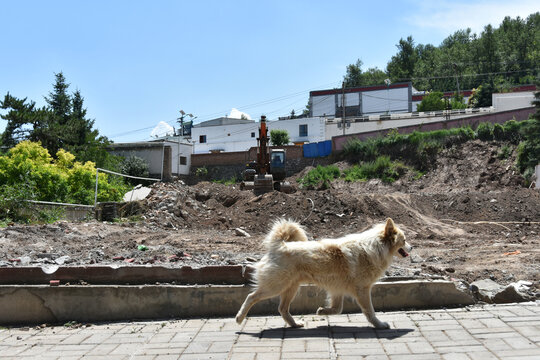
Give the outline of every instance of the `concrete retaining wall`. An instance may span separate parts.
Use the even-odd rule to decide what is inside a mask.
[[[214,285],[194,286],[168,285],[89,285],[85,286],[13,285],[0,285],[0,325],[21,324],[61,323],[68,321],[90,322],[141,319],[156,319],[225,316],[234,316],[250,290],[249,286],[235,285]],[[373,300],[376,310],[387,310],[407,308],[421,308],[468,305],[473,303],[472,297],[458,290],[451,281],[408,281],[377,283],[373,290]],[[291,307],[291,313],[296,314],[314,314],[317,308],[325,303],[325,292],[313,286],[302,286]],[[256,304],[249,315],[275,314],[277,316],[278,297]],[[359,308],[351,301],[346,300],[344,312],[359,312]]]

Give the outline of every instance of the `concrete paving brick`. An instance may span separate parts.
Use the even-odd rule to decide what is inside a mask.
[[[286,339],[283,343],[282,348],[282,352],[304,352],[306,349],[306,342],[302,340],[290,339]]]
[[[434,349],[428,341],[419,341],[417,342],[413,342],[407,343],[407,345],[412,353],[415,354],[432,353],[436,351]]]
[[[475,329],[485,329],[487,328],[486,325],[481,322],[477,320],[469,319],[460,319],[458,320],[462,327],[468,329],[468,330]]]
[[[383,343],[382,345],[384,349],[386,354],[390,355],[401,354],[410,354],[411,352],[405,343]]]
[[[485,347],[482,345],[470,345],[468,346],[463,346],[455,347],[457,346],[443,347],[438,347],[436,348],[437,352],[442,354],[447,353],[467,353],[480,351],[484,351]]]
[[[397,355],[391,355],[390,358],[392,360],[436,360],[441,359],[441,355],[434,353],[430,354],[417,354],[407,355],[403,354]]]
[[[95,347],[88,351],[86,355],[90,355],[103,356],[111,354],[114,349],[115,349],[120,345],[116,344],[99,344],[95,346]]]
[[[452,340],[448,341],[432,342],[431,345],[436,348],[443,347],[457,347],[466,346],[477,345],[481,345],[481,342],[475,339],[471,339],[469,340]]]
[[[136,354],[139,355],[149,356],[166,355],[173,355],[178,357],[178,356],[184,352],[185,348],[183,347],[170,347],[168,348],[151,348],[149,349],[147,348],[139,350]]]
[[[277,353],[256,353],[256,360],[279,360],[281,355]],[[236,360],[236,357],[234,357],[230,359],[232,359]]]
[[[503,333],[514,332],[513,328],[509,326],[506,326],[502,327],[485,328],[479,329],[467,329],[472,335],[491,333]]]
[[[198,354],[184,354],[179,358],[182,360],[227,360],[228,358],[228,353],[219,354],[213,353],[212,354],[206,353],[200,353]]]
[[[131,357],[127,355],[109,355],[105,358],[108,360],[126,360],[131,359]],[[89,360],[103,360],[103,356],[97,355],[94,355],[90,356],[85,356],[80,359]],[[58,359],[64,360],[62,359],[66,358],[63,356]]]
[[[467,353],[469,357],[473,360],[496,360],[499,358],[492,353],[487,351],[479,351],[477,352],[473,352]]]
[[[516,349],[530,349],[535,348],[538,346],[531,341],[521,336],[517,335],[513,335],[513,336],[508,338],[504,338],[503,341],[505,342],[513,348]]]
[[[199,319],[102,324],[78,328],[66,328],[62,326],[49,326],[45,328],[16,328],[0,329],[0,352],[2,360],[12,358],[23,359],[66,359],[70,358],[99,359],[241,359],[263,360],[320,358],[329,359],[442,359],[446,360],[481,359],[540,359],[540,310],[535,303],[473,307],[468,311],[463,309],[408,311],[381,314],[381,319],[402,327],[385,330],[377,330],[367,325],[362,314],[349,314],[326,317],[304,316],[306,327],[301,329],[284,328],[283,321],[279,316],[253,317],[239,327],[232,318],[218,319]]]
[[[446,354],[442,354],[442,358],[445,360],[470,360],[470,358],[466,355],[468,354],[460,353],[448,353]]]

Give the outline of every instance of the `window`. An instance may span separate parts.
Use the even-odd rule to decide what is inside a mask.
[[[180,156],[180,165],[187,165],[187,158],[184,156]]]
[[[251,137],[254,138],[255,136],[255,132],[251,132]]]
[[[308,135],[308,125],[306,124],[303,124],[299,125],[299,136],[302,137],[307,137]]]
[[[206,135],[200,135],[199,139],[199,143],[206,143]]]

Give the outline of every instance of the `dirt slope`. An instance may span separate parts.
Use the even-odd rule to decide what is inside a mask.
[[[262,251],[261,241],[274,218],[285,217],[301,221],[313,239],[338,236],[362,230],[391,216],[404,230],[415,249],[408,259],[397,259],[388,275],[417,276],[421,277],[442,276],[471,281],[482,278],[491,278],[502,284],[520,280],[531,280],[537,290],[540,277],[539,225],[540,217],[540,191],[523,187],[521,177],[513,171],[514,153],[507,159],[499,159],[500,147],[495,144],[473,141],[445,150],[439,157],[433,171],[418,179],[406,177],[389,186],[377,180],[353,183],[337,181],[328,190],[299,190],[292,194],[275,192],[257,196],[248,191],[240,191],[238,186],[204,183],[188,186],[179,181],[154,185],[148,199],[124,209],[142,212],[142,220],[110,224],[93,221],[86,223],[58,222],[52,225],[10,226],[0,230],[0,266],[35,265],[58,262],[68,264],[152,264],[170,266],[218,264],[240,264],[258,260]],[[237,236],[235,228],[245,229],[252,237]],[[144,245],[146,250],[139,250],[138,245]]]

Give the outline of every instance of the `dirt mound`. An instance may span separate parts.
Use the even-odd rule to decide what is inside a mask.
[[[298,189],[292,194],[273,192],[258,196],[249,191],[240,191],[239,186],[204,182],[190,187],[181,181],[154,184],[148,199],[123,207],[124,214],[138,213],[139,220],[124,220],[114,224],[101,222],[75,223],[59,222],[51,225],[11,226],[0,230],[0,266],[36,265],[62,262],[66,264],[156,264],[168,266],[247,263],[259,259],[263,250],[260,242],[275,219],[285,217],[301,222],[306,228],[311,238],[335,237],[362,230],[391,216],[405,231],[415,250],[410,258],[396,260],[389,275],[462,278],[467,281],[488,277],[505,284],[518,280],[534,281],[533,289],[537,289],[540,278],[540,253],[538,249],[540,226],[540,191],[523,187],[522,179],[514,168],[516,150],[509,146],[478,141],[470,142],[443,150],[431,171],[419,178],[412,173],[391,184],[386,184],[378,180],[350,183],[338,179],[326,190],[299,189],[296,180],[311,168],[289,179]],[[252,236],[239,236],[238,228]],[[347,167],[347,163],[338,163],[339,168]]]

